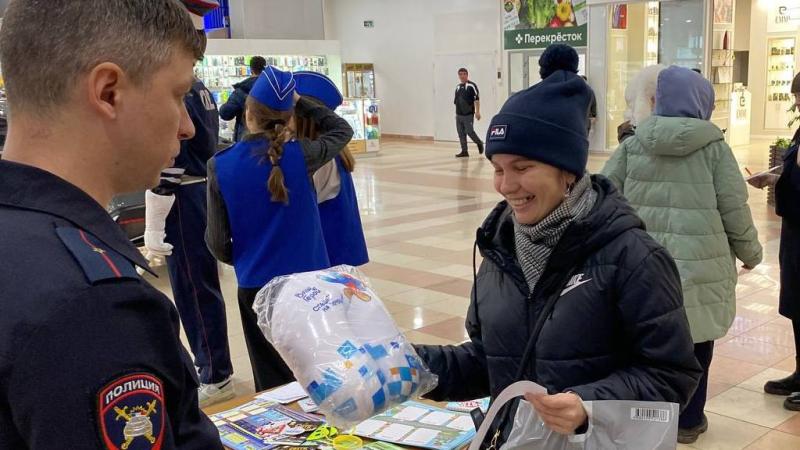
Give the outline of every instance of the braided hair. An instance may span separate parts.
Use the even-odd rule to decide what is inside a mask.
[[[272,166],[269,178],[266,186],[271,196],[271,201],[289,204],[289,193],[285,183],[284,174],[280,166],[280,161],[283,155],[283,145],[294,137],[294,132],[288,123],[294,113],[294,110],[284,111],[275,111],[253,99],[249,97],[246,102],[246,113],[258,129],[250,132],[244,139],[249,140],[266,140],[269,145],[258,150],[258,154],[262,157],[264,161],[269,160]]]

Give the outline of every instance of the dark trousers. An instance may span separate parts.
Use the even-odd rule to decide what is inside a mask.
[[[245,340],[252,368],[256,392],[262,391],[289,383],[295,380],[294,376],[277,351],[265,338],[258,325],[258,318],[252,307],[259,289],[253,289],[239,288],[238,293],[239,306]]]
[[[703,413],[707,398],[709,369],[713,356],[714,340],[701,343],[697,343],[694,347],[695,355],[703,370],[703,374],[698,385],[697,389],[685,409],[681,414],[679,420],[679,428],[686,429],[700,425],[703,417]]]
[[[217,263],[206,247],[204,239],[206,224],[206,184],[194,184],[180,187],[175,191],[176,201],[166,221],[166,241],[174,246],[172,255],[166,258],[174,299],[198,369],[200,382],[205,384],[222,382],[233,374],[228,340],[225,303],[220,289]]]
[[[456,125],[462,152],[467,153],[467,137],[468,135],[471,139],[478,147],[482,151],[483,147],[483,143],[474,130],[473,126],[474,120],[474,116],[470,114],[471,115],[456,115]]]

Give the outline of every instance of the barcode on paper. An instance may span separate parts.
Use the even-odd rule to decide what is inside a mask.
[[[670,420],[670,411],[668,410],[647,408],[631,408],[631,420],[668,423]]]

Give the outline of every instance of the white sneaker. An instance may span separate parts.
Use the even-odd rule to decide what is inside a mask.
[[[214,404],[233,399],[235,396],[235,391],[232,377],[229,378],[219,383],[209,384],[200,384],[198,390],[199,404],[200,408],[205,408]]]

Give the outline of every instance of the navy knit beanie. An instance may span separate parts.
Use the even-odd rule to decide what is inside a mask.
[[[579,65],[579,57],[575,49],[569,45],[561,44],[552,44],[545,49],[540,57],[539,62],[540,70],[539,72],[542,79],[549,77],[553,73],[558,70],[562,70],[577,73]]]
[[[581,177],[585,171],[588,159],[587,114],[592,96],[591,87],[573,71],[558,70],[539,83],[510,97],[503,106],[498,114],[492,118],[486,138],[486,155],[490,160],[494,154],[513,154],[554,166]]]

